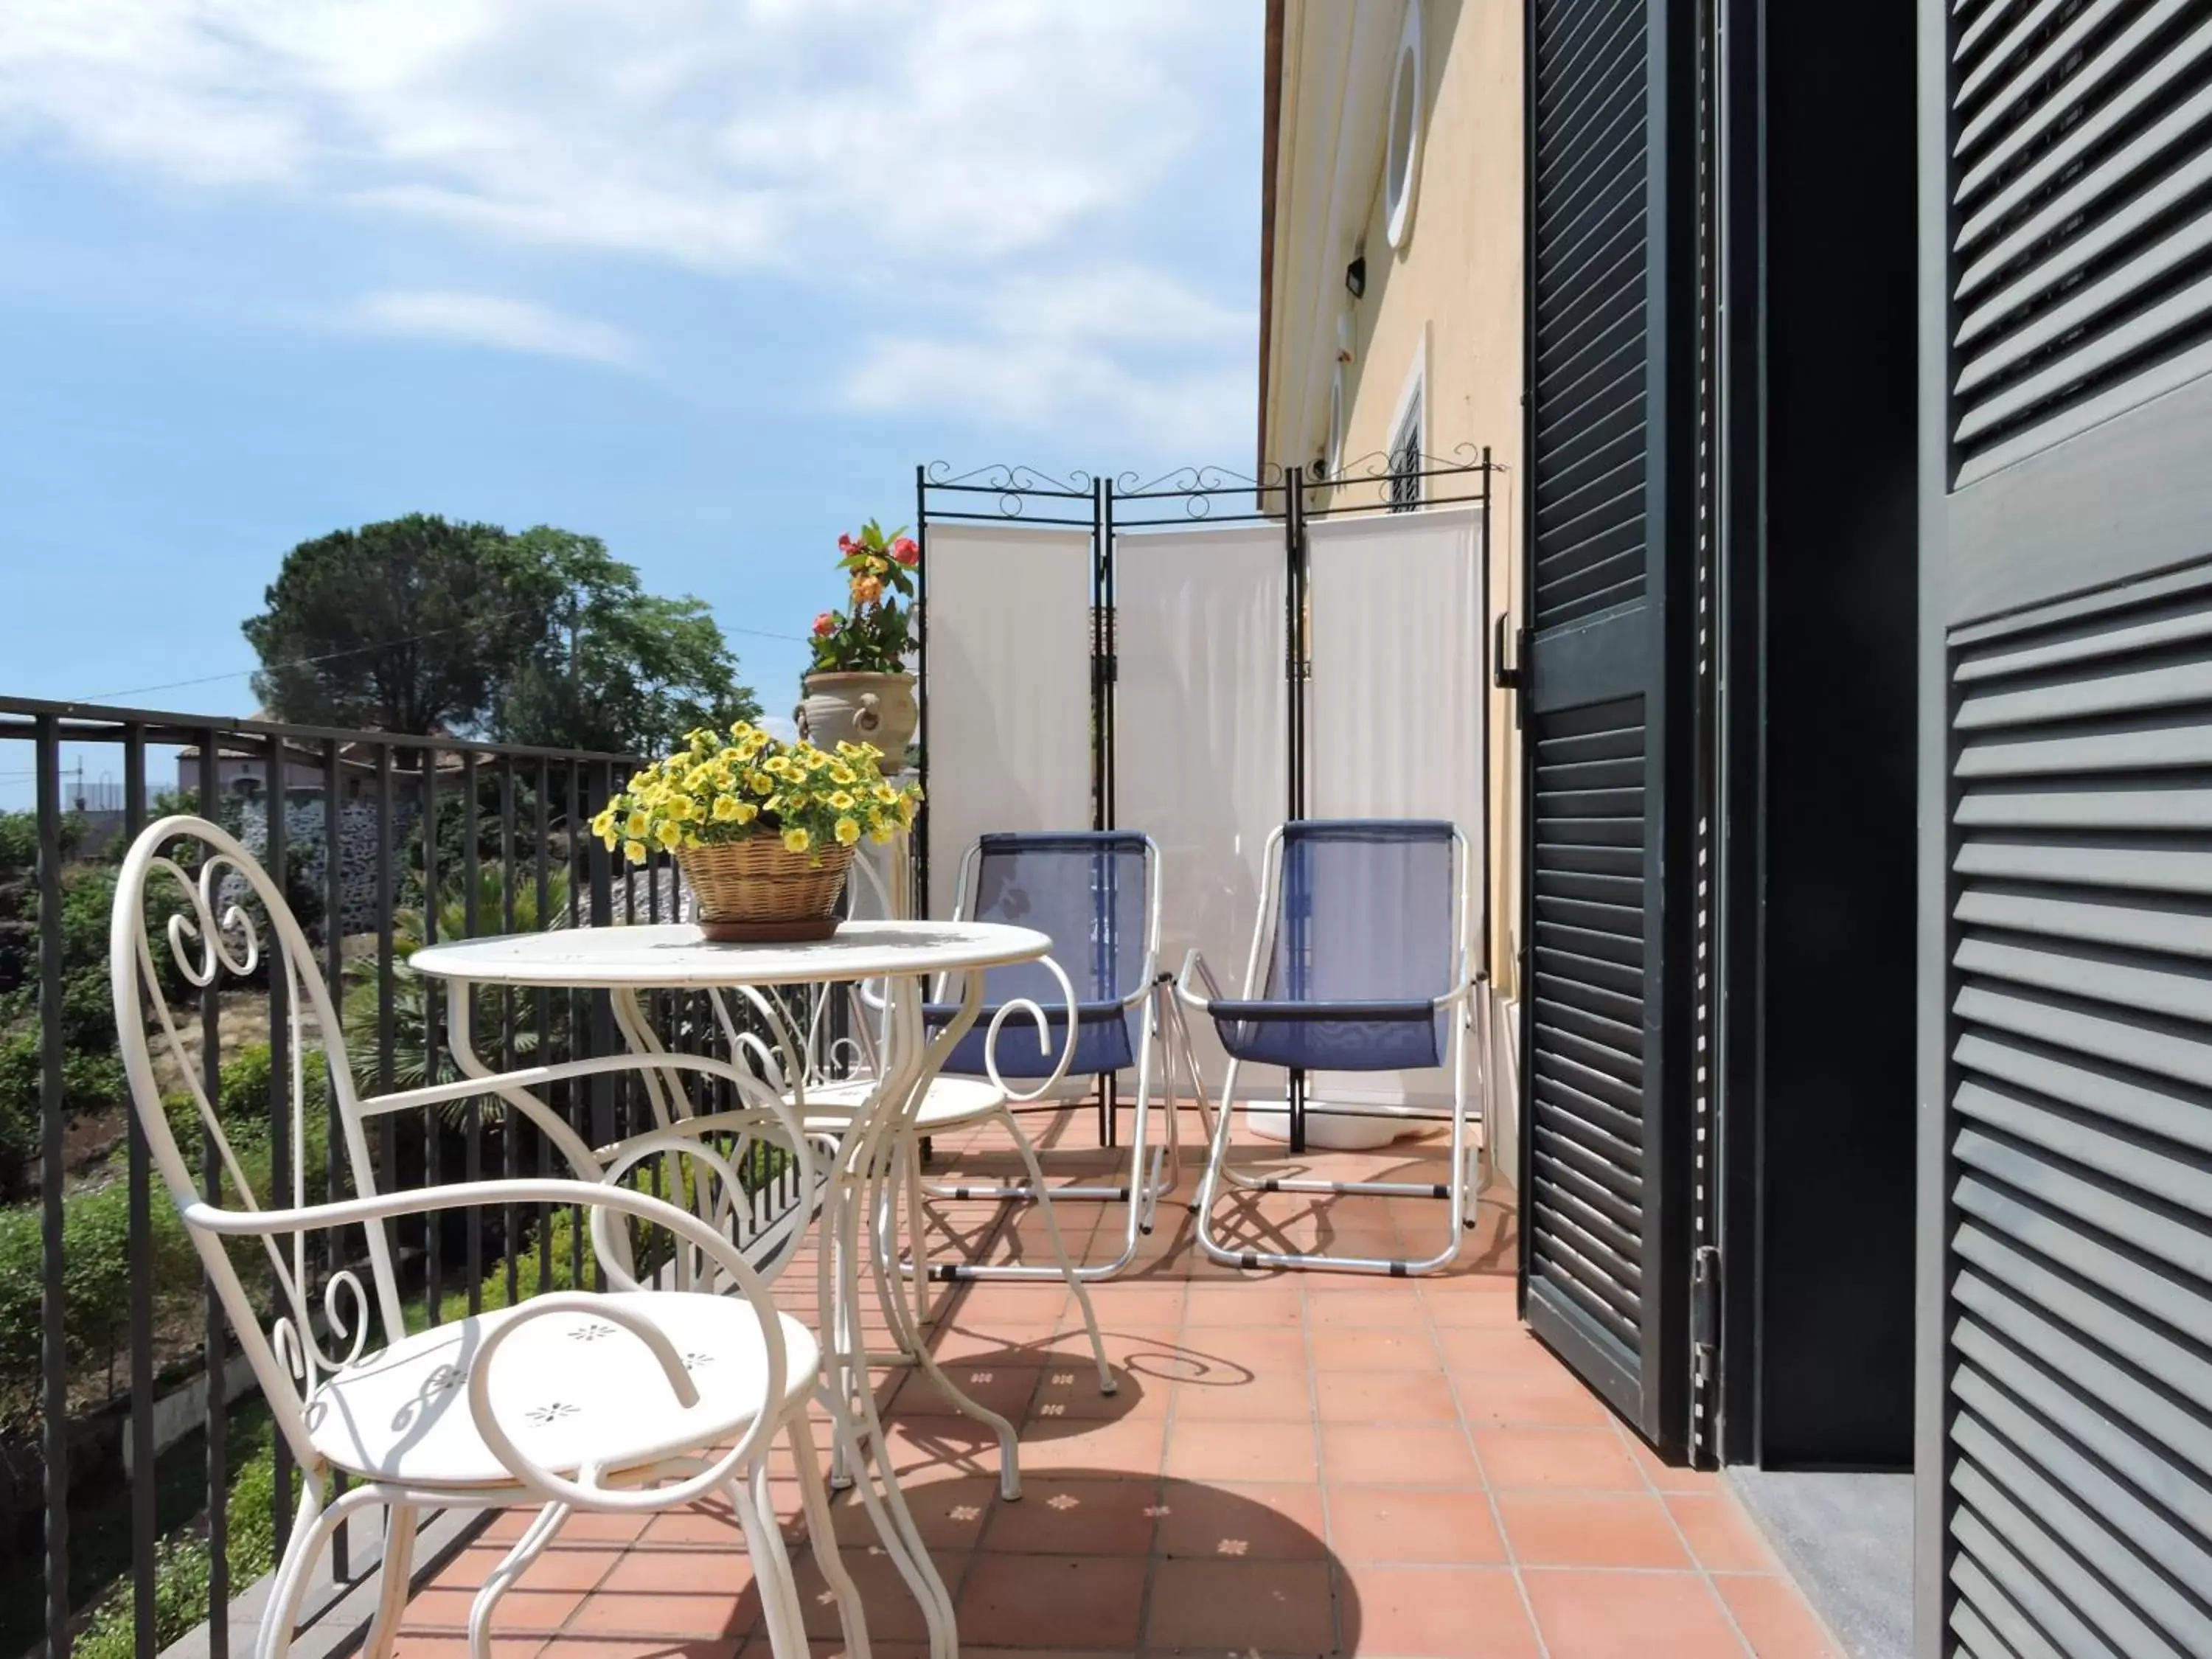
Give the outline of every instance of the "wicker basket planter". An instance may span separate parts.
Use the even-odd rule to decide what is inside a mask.
[[[805,853],[789,853],[774,836],[760,835],[740,841],[679,849],[676,857],[697,904],[699,924],[707,939],[719,942],[765,943],[818,939],[830,938],[838,924],[835,911],[854,857],[851,847],[831,846]]]

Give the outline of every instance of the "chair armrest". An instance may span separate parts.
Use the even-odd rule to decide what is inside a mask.
[[[1198,948],[1193,947],[1188,953],[1182,970],[1175,982],[1177,999],[1187,1006],[1202,1013],[1210,1012],[1212,1002],[1223,997],[1220,989]],[[1203,995],[1193,989],[1193,979],[1201,981],[1205,988]]]
[[[1050,1077],[1030,1093],[1019,1093],[1006,1083],[998,1068],[996,1051],[1000,1033],[1008,1019],[1018,1012],[1027,1013],[1036,1024],[1041,1054],[1049,1052],[1049,1023],[1042,1006],[1028,998],[1014,999],[999,1008],[988,1028],[984,1048],[985,1067],[993,1085],[1013,1104],[1034,1102],[1060,1084],[1074,1056],[1081,1028],[1072,983],[1054,959],[1048,955],[1039,959],[1056,980],[1062,993],[1061,1007],[1066,1012],[1066,1036],[1057,1063]]]

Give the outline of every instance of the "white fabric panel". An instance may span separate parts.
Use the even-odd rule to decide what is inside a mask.
[[[1465,928],[1470,947],[1481,961],[1486,831],[1482,793],[1488,675],[1480,606],[1481,524],[1474,508],[1456,507],[1315,522],[1308,529],[1310,679],[1306,708],[1307,810],[1315,817],[1428,817],[1455,821],[1468,841]],[[1447,1072],[1315,1075],[1310,1087],[1318,1099],[1448,1106],[1452,1097]]]
[[[928,771],[929,915],[950,917],[960,866],[968,848],[984,832],[1084,829],[1091,825],[1091,537],[1086,530],[943,523],[927,527],[927,675],[924,751]]]
[[[1259,905],[1263,846],[1285,815],[1286,797],[1285,557],[1282,526],[1267,524],[1121,536],[1115,541],[1117,825],[1151,835],[1160,849],[1163,918],[1160,966],[1178,973],[1189,949],[1199,947],[1226,993],[1240,993]],[[1217,1101],[1227,1063],[1210,1022],[1196,1021],[1192,1031],[1201,1074]],[[1274,1068],[1246,1067],[1239,1073],[1239,1096],[1280,1097],[1284,1080]]]

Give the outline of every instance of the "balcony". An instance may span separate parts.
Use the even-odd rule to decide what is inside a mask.
[[[1419,1281],[1241,1273],[1197,1255],[1188,1221],[1145,1243],[1138,1268],[1092,1291],[1121,1391],[1099,1395],[1079,1316],[1058,1285],[969,1284],[940,1304],[933,1348],[960,1385],[1020,1425],[1025,1495],[1008,1504],[996,1492],[996,1444],[969,1419],[947,1413],[922,1378],[888,1379],[884,1392],[902,1484],[956,1601],[963,1651],[988,1654],[1533,1655],[1794,1658],[1839,1652],[1718,1476],[1662,1465],[1519,1325],[1514,1307],[1516,1222],[1509,1192],[1493,1188],[1457,1269]],[[648,1517],[580,1517],[503,1602],[497,1651],[512,1656],[765,1656],[769,1650],[733,1516],[722,1506]],[[1254,1246],[1334,1244],[1397,1255],[1434,1235],[1436,1206],[1340,1200],[1329,1213],[1278,1195],[1243,1211],[1238,1229]],[[526,1519],[508,1511],[436,1568],[410,1607],[399,1650],[411,1659],[462,1659],[470,1599]],[[865,1595],[876,1654],[894,1659],[925,1653],[917,1605],[878,1552],[865,1514],[839,1498],[840,1535]],[[1033,1221],[991,1204],[933,1206],[942,1235],[993,1260],[1016,1260],[1040,1248]],[[1314,1155],[1317,1172],[1417,1178],[1443,1165],[1413,1144],[1382,1155]],[[986,1133],[936,1146],[939,1167],[988,1179],[1007,1178],[1014,1165]],[[1100,1161],[1085,1110],[1039,1127],[1071,1179]],[[842,1651],[827,1589],[802,1554],[801,1586],[819,1654]],[[1119,1215],[1061,1205],[1072,1250]],[[780,1481],[788,1537],[804,1536],[794,1486]]]
[[[1119,1392],[1100,1394],[1073,1300],[1058,1284],[945,1286],[933,1310],[931,1347],[958,1386],[1019,1426],[1024,1496],[999,1497],[996,1443],[912,1374],[883,1375],[894,1464],[954,1600],[963,1650],[987,1653],[1515,1654],[1806,1655],[1839,1651],[1717,1476],[1662,1466],[1517,1321],[1511,1190],[1493,1182],[1455,1269],[1418,1279],[1245,1273],[1198,1253],[1187,1211],[1197,1162],[1187,1153],[1182,1184],[1129,1273],[1092,1289]],[[21,1645],[218,1659],[248,1650],[295,1473],[276,1449],[191,1261],[170,1254],[165,1201],[72,1013],[81,973],[71,898],[99,884],[103,839],[145,822],[161,792],[149,751],[184,744],[285,776],[291,810],[276,814],[200,767],[188,806],[240,819],[318,913],[308,931],[343,994],[356,1066],[384,1079],[447,1066],[451,1042],[404,968],[425,936],[649,919],[672,902],[667,871],[625,884],[568,824],[604,794],[622,759],[0,702],[0,733],[46,781],[26,865],[5,892],[29,994],[18,995],[14,1036],[34,1040],[41,1090],[17,1252],[12,1443],[33,1478],[21,1483],[0,1613]],[[659,1516],[580,1515],[501,1605],[494,1646],[501,1654],[766,1654],[766,1636],[733,1516],[714,1504]],[[574,1233],[496,1212],[398,1237],[412,1317],[428,1321],[557,1281]],[[1414,1200],[1267,1195],[1232,1211],[1234,1243],[1406,1258],[1435,1249],[1438,1207]],[[461,1656],[471,1598],[527,1517],[439,1516],[426,1528],[401,1652]],[[536,1137],[473,1112],[386,1125],[380,1179],[411,1186],[545,1168]],[[617,1044],[601,999],[485,997],[475,1039],[483,1052],[606,1053]],[[176,996],[223,1062],[257,1035],[271,1043],[260,1070],[219,1076],[248,1105],[280,1097],[286,1027],[273,990]],[[296,1652],[339,1655],[361,1638],[377,1528],[354,1524],[324,1568]],[[835,1506],[879,1655],[921,1653],[920,1611],[856,1505]],[[928,1206],[940,1254],[1017,1261],[1042,1249],[1033,1212],[951,1200]],[[1059,1180],[1096,1182],[1125,1155],[1101,1151],[1091,1106],[1038,1109],[1029,1120]],[[62,743],[112,745],[125,773],[112,823],[65,814],[55,761]],[[1304,1173],[1434,1182],[1447,1170],[1440,1135],[1372,1154],[1309,1153]],[[1009,1147],[988,1129],[937,1138],[933,1173],[993,1183],[1014,1175]],[[642,1120],[629,1094],[578,1088],[554,1103],[600,1143]],[[1110,1256],[1121,1207],[1068,1201],[1056,1207],[1077,1255]],[[326,1151],[277,1133],[262,1150],[273,1179],[297,1163],[336,1183]],[[803,1548],[798,1551],[811,1635],[836,1651],[836,1613]],[[776,1466],[787,1536],[803,1539],[794,1481]],[[675,1000],[668,1011],[684,1042],[720,1041]],[[787,1310],[811,1319],[811,1273],[792,1272]],[[96,1272],[104,1226],[116,1232],[115,1285]]]

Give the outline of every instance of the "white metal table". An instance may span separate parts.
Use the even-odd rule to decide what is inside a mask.
[[[923,1607],[934,1659],[957,1654],[951,1601],[897,1486],[870,1381],[859,1289],[863,1218],[891,1212],[885,1184],[899,1178],[898,1143],[947,1054],[973,1025],[981,1004],[984,969],[1047,958],[1052,942],[1042,933],[1008,925],[915,921],[848,921],[827,941],[758,945],[708,944],[690,923],[574,928],[434,944],[413,953],[410,968],[447,982],[447,1036],[458,1067],[528,1114],[587,1179],[605,1179],[656,1152],[762,1117],[764,1106],[806,1122],[800,1046],[767,988],[866,981],[885,985],[887,1050],[866,1100],[839,1138],[822,1193],[823,1239],[817,1252],[817,1300],[825,1376],[823,1398],[837,1437],[837,1449],[891,1558]],[[781,1093],[763,1080],[761,1096],[739,1113],[691,1116],[681,1086],[647,1076],[657,1129],[611,1148],[593,1149],[541,1101],[510,1084],[472,1051],[469,991],[485,988],[606,990],[625,1041],[640,1054],[664,1053],[639,1000],[647,992],[693,990],[733,994],[750,1002],[784,1051],[788,1083]],[[957,1407],[994,1429],[1002,1443],[1001,1491],[1019,1495],[1013,1425],[961,1394],[932,1358],[897,1284],[895,1238],[880,1238],[870,1253],[872,1274],[899,1356],[920,1366]],[[950,974],[963,980],[959,1013],[932,1039],[922,1015],[927,981]],[[800,1227],[811,1198],[801,1194]]]

